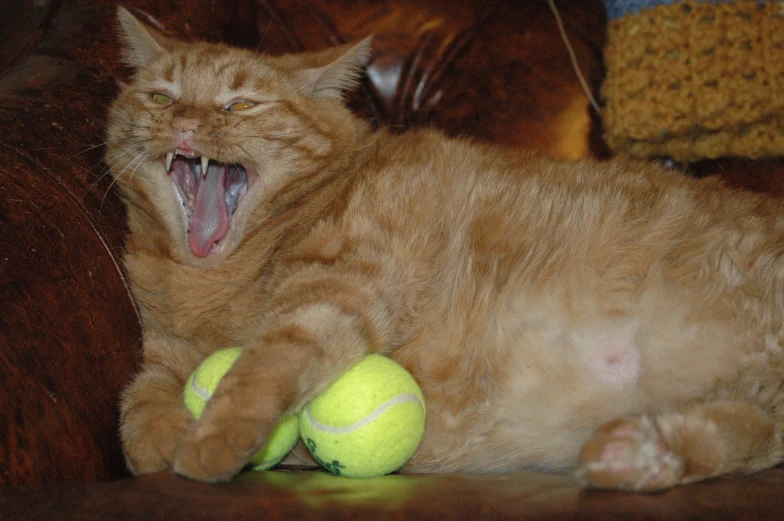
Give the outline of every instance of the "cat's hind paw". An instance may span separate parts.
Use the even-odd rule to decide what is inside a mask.
[[[684,471],[683,460],[669,449],[655,422],[650,416],[646,415],[634,418],[623,418],[614,420],[600,427],[589,441],[583,446],[576,475],[590,487],[650,492],[666,489],[679,483]]]

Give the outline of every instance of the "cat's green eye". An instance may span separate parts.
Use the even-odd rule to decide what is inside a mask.
[[[230,105],[227,109],[229,111],[235,111],[244,110],[248,108],[253,107],[255,103],[248,101],[239,101]]]
[[[159,93],[153,93],[151,97],[152,97],[153,101],[161,105],[168,105],[172,102],[172,98],[165,94]]]

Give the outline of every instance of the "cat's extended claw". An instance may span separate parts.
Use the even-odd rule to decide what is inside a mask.
[[[651,417],[646,415],[635,418],[623,418],[612,421],[599,428],[594,435],[582,448],[577,475],[587,484],[594,487],[639,491],[656,491],[665,489],[677,484],[683,474],[683,462],[677,455],[670,451]]]

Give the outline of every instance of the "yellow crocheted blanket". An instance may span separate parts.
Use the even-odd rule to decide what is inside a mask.
[[[757,157],[784,154],[784,3],[741,0],[717,4],[691,1],[656,6],[625,14],[609,21],[605,57],[607,73],[603,85],[605,139],[614,152],[642,156],[665,156],[684,161],[725,156]]]

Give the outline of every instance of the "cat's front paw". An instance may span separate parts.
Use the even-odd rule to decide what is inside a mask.
[[[678,484],[684,471],[683,460],[669,449],[651,416],[644,415],[636,418],[623,418],[611,421],[599,428],[593,436],[582,448],[577,474],[586,484],[594,487],[648,492],[662,490]]]
[[[136,415],[124,415],[124,421],[121,430],[125,460],[130,470],[135,474],[147,474],[171,468],[174,459],[174,455],[179,445],[184,433],[192,422],[192,418],[184,411],[173,409],[150,415],[148,410]]]
[[[237,422],[221,425],[203,421],[196,424],[184,437],[175,455],[173,468],[175,472],[191,479],[211,482],[226,481],[236,474],[247,464],[257,445],[258,428],[253,422]]]

